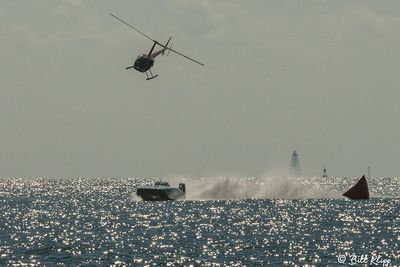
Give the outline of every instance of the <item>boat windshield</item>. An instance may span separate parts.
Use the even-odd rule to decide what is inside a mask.
[[[168,182],[160,181],[156,182],[155,181],[155,186],[170,186]]]

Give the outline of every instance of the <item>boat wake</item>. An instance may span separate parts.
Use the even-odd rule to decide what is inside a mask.
[[[290,178],[283,176],[267,176],[260,178],[219,177],[207,178],[186,178],[185,181],[187,188],[186,193],[187,191],[186,199],[191,200],[216,200],[239,199],[294,199],[317,198],[338,198],[341,194],[337,192],[328,191],[321,187],[302,183],[295,178]]]

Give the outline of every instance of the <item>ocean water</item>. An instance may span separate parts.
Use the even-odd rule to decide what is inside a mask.
[[[400,266],[400,178],[372,178],[368,180],[372,199],[360,201],[347,200],[339,196],[343,191],[356,182],[357,178],[334,178],[324,179],[316,177],[290,179],[214,177],[216,178],[182,179],[187,185],[187,201],[147,202],[139,201],[135,195],[135,187],[155,182],[156,178],[73,178],[67,179],[45,178],[0,178],[0,266],[205,266]],[[173,186],[183,178],[176,177],[168,179]]]

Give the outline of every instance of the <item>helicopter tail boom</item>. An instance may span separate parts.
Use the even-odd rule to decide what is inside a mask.
[[[154,58],[161,54],[164,55],[165,51],[168,49],[168,45],[171,40],[172,37],[170,37],[166,43],[165,46],[156,41],[154,41],[154,43],[153,47],[157,44],[163,47],[162,49],[153,53],[149,53],[149,55],[147,55],[151,58]],[[151,52],[154,50],[152,49],[150,52]],[[169,52],[168,53],[169,55]]]

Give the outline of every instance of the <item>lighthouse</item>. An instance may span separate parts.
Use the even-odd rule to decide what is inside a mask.
[[[297,150],[294,150],[291,159],[291,175],[292,175],[296,177],[300,177],[302,175],[301,172],[300,164],[298,155],[296,151]]]
[[[323,170],[323,175],[322,176],[323,178],[327,178],[328,176],[327,175],[327,171],[325,166]]]

